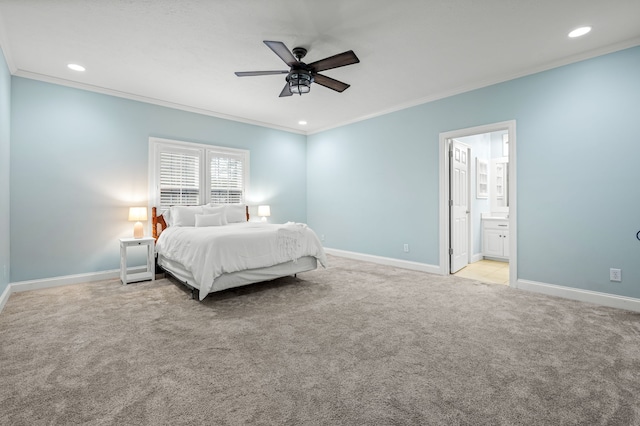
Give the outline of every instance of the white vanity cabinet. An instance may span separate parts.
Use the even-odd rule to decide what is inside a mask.
[[[503,260],[508,260],[509,256],[509,222],[507,218],[482,218],[482,225],[483,257],[488,258],[493,258]]]

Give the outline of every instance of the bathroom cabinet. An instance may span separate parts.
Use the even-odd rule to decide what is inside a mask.
[[[499,260],[508,260],[509,256],[509,222],[507,218],[482,218],[482,225],[483,257],[487,258],[491,258]]]

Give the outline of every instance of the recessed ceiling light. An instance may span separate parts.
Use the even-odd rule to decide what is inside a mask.
[[[303,120],[301,120],[297,123],[300,125],[307,125],[307,121]]]
[[[571,38],[574,38],[582,36],[590,32],[592,27],[586,26],[585,27],[581,27],[573,30],[567,35]]]
[[[85,67],[82,66],[77,64],[76,64],[71,63],[67,65],[68,68],[72,70],[81,72],[85,71]]]

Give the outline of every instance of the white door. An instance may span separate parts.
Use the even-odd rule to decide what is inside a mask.
[[[451,256],[450,262],[451,268],[450,272],[454,273],[468,265],[469,255],[469,170],[470,148],[466,145],[452,139],[451,145],[450,164],[450,195],[451,199],[450,204],[450,240],[451,248],[450,252]]]

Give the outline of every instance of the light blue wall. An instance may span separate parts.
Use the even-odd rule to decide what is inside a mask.
[[[439,265],[438,192],[438,135],[443,132],[515,119],[517,123],[518,274],[521,279],[640,298],[640,242],[634,236],[640,228],[640,195],[636,187],[640,179],[640,77],[640,46],[455,96],[309,136],[307,146],[308,224],[320,234],[324,234],[326,247]],[[623,283],[609,283],[609,267],[622,268]],[[410,243],[411,253],[402,253],[402,243]]]
[[[133,224],[127,221],[128,207],[134,205],[146,205],[148,197],[148,140],[150,136],[245,149],[250,150],[251,193],[256,203],[271,204],[271,222],[306,221],[306,136],[226,120],[22,78],[12,77],[11,204],[11,282],[117,269],[119,265],[118,238],[130,236]]]
[[[504,121],[512,116],[488,107],[478,92],[470,92],[462,102],[458,97],[447,98],[309,136],[307,140],[308,222],[317,233],[325,235],[325,246],[332,248],[435,265],[439,264],[439,186],[438,141],[440,132]],[[411,248],[408,253],[402,252],[405,242]]]
[[[414,125],[423,121],[419,108],[413,108],[309,136],[307,145],[308,189],[308,204],[307,213],[309,225],[319,234],[324,235],[326,247],[381,256],[424,262],[438,257],[438,248],[424,236],[437,235],[438,221],[437,196],[438,169],[425,162],[424,158],[437,157],[438,145],[425,143],[429,138],[430,127]],[[409,243],[410,253],[404,253],[402,246]],[[431,206],[431,199],[436,200],[436,205]],[[438,138],[437,132],[430,136]]]
[[[640,242],[634,238],[640,227],[640,196],[635,188],[640,176],[637,160],[640,156],[640,78],[640,46],[371,119],[306,137],[293,134],[15,77],[11,78],[11,175],[10,180],[11,282],[118,268],[117,238],[130,234],[132,224],[126,221],[127,207],[147,195],[147,137],[153,136],[250,149],[252,190],[272,206],[272,221],[305,220],[325,239],[326,247],[439,265],[439,203],[438,137],[441,132],[515,119],[517,123],[518,233],[518,278],[640,298]],[[609,267],[622,268],[623,283],[613,284],[608,280]],[[9,80],[5,65],[0,80],[5,89]],[[6,190],[0,187],[3,207],[8,196]],[[411,245],[409,254],[401,251],[404,243]],[[6,122],[9,112],[2,112],[0,119]],[[4,135],[2,149],[8,149]]]
[[[7,287],[9,282],[10,266],[10,180],[10,123],[11,113],[10,109],[11,103],[11,78],[2,49],[0,47],[0,295]]]

